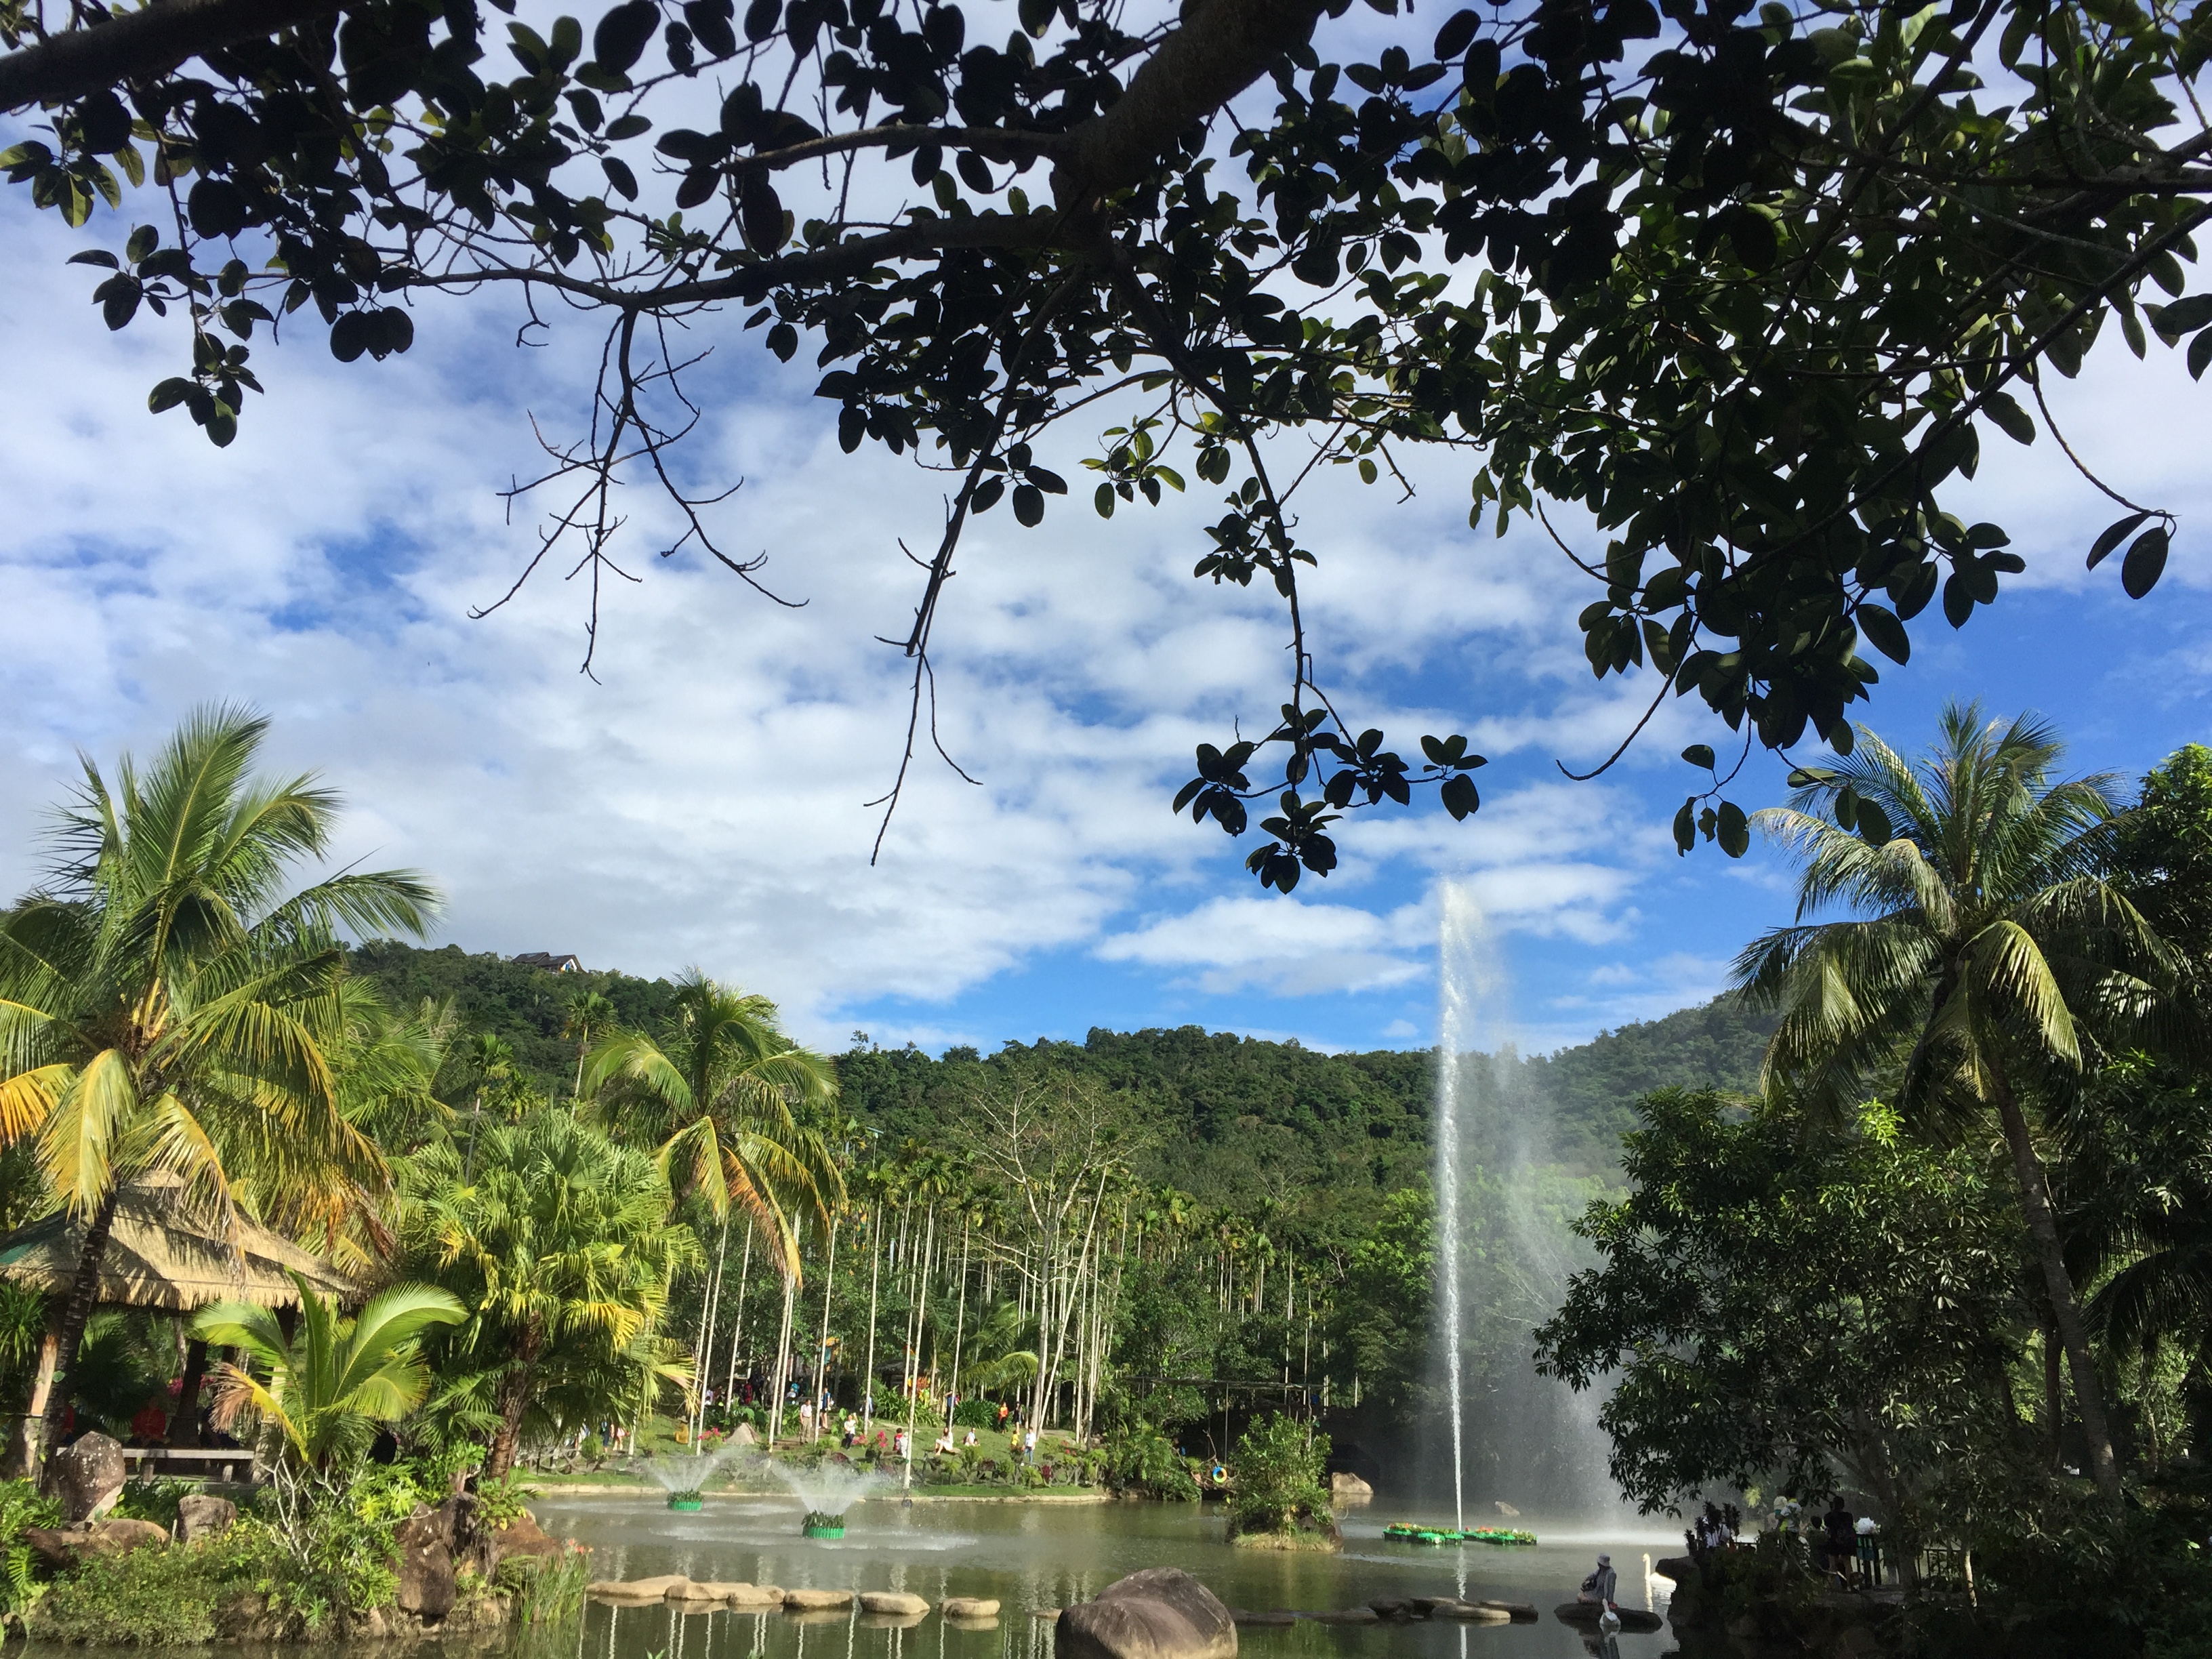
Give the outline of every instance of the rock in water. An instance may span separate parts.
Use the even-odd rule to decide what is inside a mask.
[[[1054,1628],[1056,1659],[1234,1659],[1237,1648],[1237,1629],[1226,1607],[1195,1578],[1176,1568],[1153,1568],[1132,1574],[1107,1587],[1096,1600],[1064,1608]]]
[[[991,1620],[1000,1615],[1000,1605],[998,1600],[982,1598],[950,1597],[942,1603],[940,1610],[944,1617],[950,1619]]]
[[[827,1611],[848,1607],[854,1600],[854,1592],[848,1589],[788,1589],[784,1591],[783,1601],[786,1607],[800,1612]]]
[[[112,1507],[126,1480],[126,1470],[120,1443],[105,1434],[94,1431],[53,1455],[49,1463],[53,1490],[63,1505],[65,1523],[97,1519]]]
[[[1364,1504],[1372,1500],[1374,1494],[1371,1485],[1351,1471],[1339,1471],[1330,1476],[1331,1498],[1336,1504]]]
[[[449,1505],[438,1508],[419,1510],[401,1524],[394,1538],[398,1553],[397,1606],[424,1620],[441,1620],[453,1609],[458,1591],[452,1547],[453,1516]]]
[[[204,1537],[221,1535],[236,1519],[236,1506],[230,1499],[198,1493],[184,1496],[179,1502],[176,1536],[179,1542],[188,1546]]]
[[[587,1594],[599,1599],[628,1602],[659,1601],[664,1600],[672,1590],[691,1583],[686,1575],[672,1574],[633,1580],[593,1581],[586,1586]]]
[[[905,1617],[920,1617],[927,1613],[931,1606],[924,1598],[909,1593],[893,1591],[861,1592],[860,1601],[862,1610],[866,1613]]]

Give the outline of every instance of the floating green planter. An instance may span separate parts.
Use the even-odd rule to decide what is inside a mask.
[[[830,1540],[842,1539],[846,1532],[842,1516],[820,1511],[811,1511],[803,1518],[802,1534],[809,1538]]]
[[[696,1490],[680,1492],[672,1492],[667,1500],[667,1506],[670,1510],[681,1512],[698,1512],[703,1509],[703,1494]]]
[[[1432,1545],[1466,1542],[1478,1542],[1498,1546],[1534,1546],[1538,1540],[1534,1534],[1519,1529],[1497,1528],[1479,1528],[1465,1530],[1421,1527],[1412,1523],[1396,1522],[1385,1527],[1384,1537],[1393,1540]]]

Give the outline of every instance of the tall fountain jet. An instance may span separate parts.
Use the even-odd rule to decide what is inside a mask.
[[[1445,883],[1440,890],[1441,910],[1435,1183],[1443,1270],[1440,1290],[1444,1332],[1451,1444],[1455,1527],[1465,1530],[1465,1472],[1461,1210],[1462,1054],[1468,1046],[1474,997],[1480,989],[1475,947],[1482,931],[1482,915],[1469,893],[1457,883]]]
[[[1435,1133],[1438,1317],[1443,1364],[1434,1372],[1448,1399],[1455,1525],[1465,1531],[1472,1495],[1477,1524],[1510,1523],[1523,1510],[1559,1521],[1610,1522],[1625,1513],[1607,1472],[1595,1390],[1577,1395],[1533,1369],[1534,1330],[1559,1306],[1570,1274],[1590,1259],[1568,1224],[1617,1173],[1565,1165],[1554,1143],[1552,1100],[1516,1050],[1509,1008],[1510,988],[1487,919],[1470,887],[1449,882],[1440,885],[1439,987]]]

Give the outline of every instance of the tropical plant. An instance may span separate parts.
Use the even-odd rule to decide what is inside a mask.
[[[1035,1380],[1041,1363],[1034,1349],[1020,1346],[1031,1335],[1030,1325],[1016,1303],[1000,1301],[981,1312],[968,1335],[968,1352],[963,1364],[962,1387],[975,1395],[991,1395]]]
[[[764,997],[734,991],[695,972],[680,981],[674,1019],[660,1038],[617,1029],[595,1045],[582,1072],[585,1094],[609,1125],[641,1130],[660,1142],[659,1160],[678,1196],[699,1194],[719,1218],[734,1203],[745,1212],[763,1241],[777,1251],[787,1279],[799,1273],[798,1247],[791,1218],[793,1202],[811,1202],[824,1218],[843,1194],[842,1177],[819,1132],[801,1121],[800,1113],[817,1113],[836,1099],[836,1073],[826,1059],[793,1042],[779,1028],[775,1005]]]
[[[1334,1525],[1324,1471],[1330,1447],[1328,1437],[1314,1433],[1310,1425],[1278,1412],[1254,1422],[1240,1437],[1231,1459],[1231,1483],[1230,1503],[1233,1527],[1239,1532],[1261,1534],[1326,1531]]]
[[[1920,1543],[1958,1543],[1948,1498],[1967,1473],[2011,1463],[2018,1428],[2006,1381],[2028,1322],[2007,1187],[1982,1146],[1938,1150],[1903,1134],[1893,1109],[1869,1103],[1840,1124],[1811,1123],[1784,1097],[1753,1103],[1719,1091],[1667,1090],[1646,1097],[1623,1151],[1628,1194],[1593,1204],[1575,1229],[1596,1247],[1601,1265],[1574,1275],[1561,1310],[1535,1334],[1539,1369],[1580,1389],[1611,1380],[1599,1417],[1610,1438],[1613,1480],[1647,1513],[1668,1510],[1717,1486],[1770,1486],[1808,1498],[1846,1486],[1875,1495],[1889,1528]]]
[[[496,1375],[491,1401],[498,1420],[484,1473],[499,1479],[514,1463],[525,1419],[547,1382],[593,1366],[635,1384],[664,1373],[670,1361],[650,1346],[676,1272],[701,1257],[690,1229],[672,1221],[669,1185],[652,1158],[617,1145],[567,1112],[542,1109],[518,1125],[488,1127],[473,1146],[473,1171],[464,1175],[464,1154],[447,1143],[431,1147],[404,1171],[404,1225],[413,1261],[459,1296],[469,1316],[453,1340],[457,1354]]]
[[[76,1363],[122,1183],[151,1168],[177,1171],[198,1199],[227,1213],[240,1182],[263,1192],[343,1173],[364,1182],[381,1179],[379,1153],[343,1112],[331,1049],[342,1041],[340,928],[422,931],[434,900],[412,873],[343,872],[289,895],[282,884],[293,865],[325,855],[339,798],[308,776],[272,781],[251,774],[268,722],[237,707],[193,714],[143,773],[125,756],[112,787],[88,758],[82,785],[48,835],[51,881],[0,918],[0,1139],[35,1136],[40,1164],[56,1200],[87,1224],[73,1285],[59,1322],[59,1368],[64,1378]],[[57,1433],[69,1390],[58,1385],[46,1403],[46,1437]]]
[[[247,1363],[226,1362],[216,1371],[216,1420],[225,1425],[244,1414],[257,1421],[296,1468],[325,1471],[364,1452],[377,1427],[398,1421],[422,1401],[430,1389],[431,1375],[420,1351],[421,1336],[436,1326],[457,1324],[467,1316],[459,1301],[441,1288],[418,1283],[397,1284],[370,1298],[356,1318],[347,1319],[296,1272],[290,1273],[300,1298],[296,1327],[289,1336],[274,1310],[250,1304],[225,1302],[204,1310],[194,1318],[191,1332],[201,1342],[239,1350]]]
[[[2008,724],[1986,720],[1978,704],[1951,705],[1942,714],[1938,743],[1917,763],[1908,762],[1863,727],[1850,752],[1828,767],[1798,771],[1790,806],[1758,813],[1758,825],[1800,863],[1796,924],[1764,934],[1737,957],[1735,977],[1750,998],[1782,1013],[1767,1052],[1766,1075],[1817,1117],[1832,1121],[1892,1076],[1896,1108],[1911,1130],[1940,1138],[1994,1116],[2007,1145],[2052,1322],[2068,1359],[2094,1481],[2110,1497],[2120,1487],[2103,1382],[2089,1344],[2028,1111],[2063,1112],[2099,1041],[2141,1040],[2172,1015],[2172,954],[2106,876],[2115,814],[2109,777],[2056,778],[2064,747],[2048,726],[2025,715]],[[1813,922],[1807,918],[1832,905],[1857,912],[1856,920]]]

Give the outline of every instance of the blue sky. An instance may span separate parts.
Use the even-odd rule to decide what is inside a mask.
[[[0,378],[11,410],[0,562],[0,888],[31,883],[38,811],[67,785],[75,752],[149,747],[195,702],[245,698],[276,716],[275,763],[322,769],[350,799],[344,854],[424,869],[449,896],[440,939],[503,953],[552,948],[647,975],[697,966],[777,998],[810,1040],[981,1043],[1186,1022],[1346,1048],[1421,1046],[1431,1037],[1436,884],[1471,881],[1511,972],[1507,1023],[1523,1046],[1543,1049],[1710,995],[1742,941],[1788,916],[1787,875],[1771,855],[1674,857],[1666,823],[1692,779],[1676,751],[1728,735],[1690,705],[1672,705],[1632,758],[1596,784],[1568,783],[1633,723],[1641,688],[1590,680],[1571,622],[1589,592],[1541,536],[1469,532],[1463,466],[1427,458],[1410,504],[1337,474],[1301,497],[1304,538],[1323,557],[1310,595],[1322,672],[1352,713],[1408,743],[1422,730],[1468,730],[1490,757],[1478,818],[1458,827],[1432,806],[1347,825],[1340,873],[1277,898],[1242,872],[1243,844],[1168,814],[1194,742],[1264,721],[1279,698],[1280,621],[1263,598],[1191,582],[1210,495],[1098,522],[1079,492],[1031,532],[995,513],[970,533],[937,640],[943,733],[979,787],[925,759],[877,868],[867,856],[904,724],[902,664],[872,636],[902,634],[915,591],[897,544],[934,536],[941,481],[882,454],[842,455],[805,366],[780,367],[729,319],[703,331],[708,420],[688,456],[699,478],[746,478],[718,520],[735,551],[770,553],[769,578],[809,605],[776,611],[701,560],[648,552],[665,507],[634,491],[635,573],[605,603],[596,682],[581,677],[583,596],[553,569],[486,621],[465,613],[503,590],[533,546],[529,510],[508,524],[495,491],[535,462],[529,415],[559,430],[586,406],[591,331],[564,321],[545,350],[515,350],[513,316],[492,303],[428,302],[406,358],[339,367],[313,334],[255,356],[270,388],[224,453],[143,403],[183,343],[154,325],[109,336],[88,300],[95,274],[62,264],[82,243],[11,191],[0,195],[0,278],[14,297]],[[1958,510],[2006,523],[2030,571],[1960,633],[1923,616],[1909,668],[1888,667],[1866,721],[1903,746],[1918,744],[1947,697],[2044,711],[2073,739],[2079,766],[2136,775],[2179,744],[2206,736],[2212,496],[2202,457],[2208,395],[2158,343],[2140,365],[2114,342],[2052,398],[2070,439],[2125,492],[2181,514],[2167,578],[2140,605],[2081,563],[2094,533],[2116,514],[2045,438],[2029,450],[1989,434],[1982,474]],[[1747,807],[1778,798],[1784,766],[1755,757],[1732,793]],[[1072,432],[1046,461],[1075,477],[1085,434]]]

